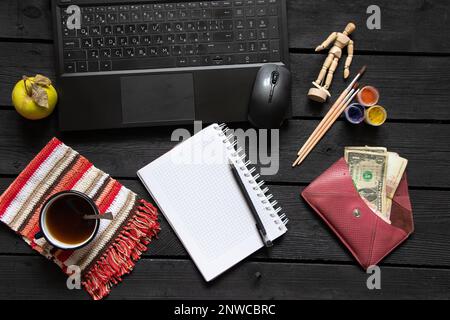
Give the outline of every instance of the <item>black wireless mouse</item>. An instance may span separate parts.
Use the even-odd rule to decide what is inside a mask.
[[[258,71],[254,84],[252,94],[250,99],[248,119],[255,127],[270,129],[279,128],[282,124],[289,106],[290,95],[291,77],[290,71],[284,66],[273,64],[264,64]]]

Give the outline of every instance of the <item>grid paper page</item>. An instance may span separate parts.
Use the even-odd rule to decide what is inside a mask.
[[[263,246],[261,239],[256,228],[254,219],[243,194],[228,165],[228,159],[229,155],[222,138],[218,136],[218,131],[210,126],[137,172],[139,176],[183,243],[207,281],[215,277]]]

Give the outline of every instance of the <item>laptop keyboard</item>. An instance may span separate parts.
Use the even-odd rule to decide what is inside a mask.
[[[277,62],[281,61],[280,46],[281,0],[230,0],[228,1],[206,1],[196,2],[131,4],[125,5],[81,6],[81,29],[69,30],[66,25],[67,15],[62,7],[61,9],[63,59],[64,73],[109,71],[204,66]]]

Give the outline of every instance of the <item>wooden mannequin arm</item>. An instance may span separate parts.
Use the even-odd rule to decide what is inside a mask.
[[[330,34],[330,35],[322,44],[317,47],[316,46],[315,52],[320,51],[328,47],[331,43],[335,41],[337,37],[337,32],[334,32]]]
[[[349,69],[351,65],[353,57],[354,47],[354,42],[351,40],[350,40],[347,47],[348,55],[345,62],[344,69],[344,78],[347,79],[350,73]]]

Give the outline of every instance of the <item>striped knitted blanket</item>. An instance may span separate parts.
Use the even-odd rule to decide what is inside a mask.
[[[157,209],[102,171],[93,166],[88,160],[54,137],[28,165],[0,197],[0,220],[20,235],[34,249],[57,264],[68,274],[73,270],[68,266],[77,265],[81,271],[82,285],[94,299],[101,299],[109,294],[111,287],[121,281],[122,276],[129,273],[140,256],[147,248],[147,246],[160,229],[157,219]],[[41,207],[47,198],[58,192],[71,189],[85,193],[95,201],[101,213],[113,212],[114,220],[101,220],[99,231],[95,239],[86,246],[77,250],[61,250],[53,247],[43,239],[34,240],[35,234],[40,231],[38,219]]]

